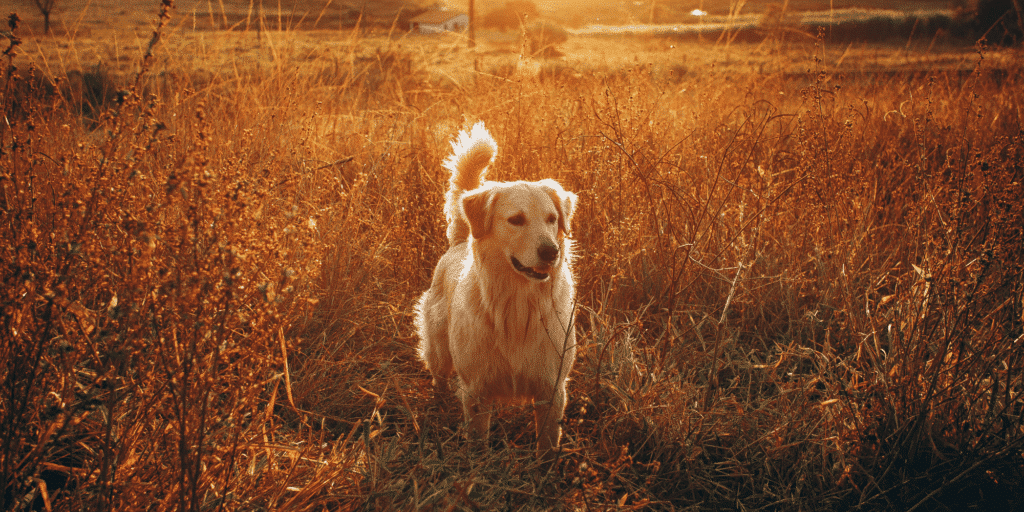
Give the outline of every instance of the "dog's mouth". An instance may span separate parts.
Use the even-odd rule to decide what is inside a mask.
[[[546,280],[549,276],[550,273],[540,272],[532,268],[522,265],[514,256],[510,258],[513,266],[516,270],[533,279],[540,281]]]

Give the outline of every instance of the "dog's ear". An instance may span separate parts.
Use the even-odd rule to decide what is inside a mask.
[[[574,193],[564,190],[558,182],[550,179],[541,180],[541,183],[546,189],[557,209],[559,213],[558,225],[560,233],[567,236],[571,228],[571,220],[575,210],[577,201],[577,197]]]
[[[461,199],[463,214],[470,227],[473,237],[477,239],[483,238],[490,230],[492,221],[491,216],[492,206],[497,192],[494,187],[484,186],[468,192],[464,193]]]

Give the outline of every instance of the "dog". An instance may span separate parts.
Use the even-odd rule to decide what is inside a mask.
[[[452,142],[453,153],[443,164],[451,173],[444,210],[447,221],[448,249],[435,268],[430,288],[422,295],[416,307],[415,322],[420,340],[418,351],[439,390],[447,389],[450,377],[457,376],[457,396],[461,401],[469,439],[486,440],[495,403],[534,404],[538,456],[549,460],[559,448],[569,372],[575,360],[574,281],[571,268],[573,243],[568,234],[578,197],[553,180],[504,182],[483,181],[484,175],[497,154],[497,144],[481,122]]]

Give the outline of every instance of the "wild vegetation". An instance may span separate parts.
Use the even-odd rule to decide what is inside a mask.
[[[158,25],[133,57],[91,62],[88,41],[73,41],[79,60],[58,58],[20,40],[16,16],[9,19],[0,84],[0,325],[0,508],[10,510],[592,509],[951,510],[1020,508],[1024,477],[1024,189],[1023,87],[1019,53],[980,46],[957,66],[912,59],[909,46],[894,51],[917,67],[848,66],[856,52],[826,40],[731,46],[730,60],[743,52],[787,63],[750,69],[646,59],[534,62],[526,56],[352,32],[331,45],[301,46],[290,32],[189,35],[164,0]],[[440,165],[457,130],[482,119],[501,144],[493,179],[557,179],[581,197],[573,232],[578,249],[578,360],[571,379],[562,456],[548,467],[534,460],[532,415],[520,407],[501,410],[489,448],[479,451],[462,440],[457,400],[434,392],[416,355],[410,312],[446,242],[441,204],[448,176]],[[647,48],[685,43],[655,39]]]

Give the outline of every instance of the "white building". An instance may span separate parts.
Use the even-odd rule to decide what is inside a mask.
[[[468,14],[456,11],[451,11],[431,10],[417,16],[410,20],[410,30],[413,32],[424,33],[461,32],[467,28],[469,21]]]

